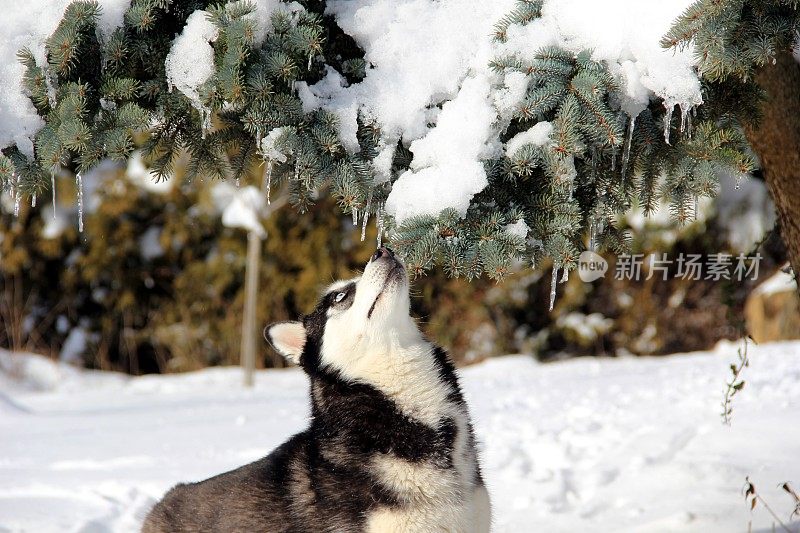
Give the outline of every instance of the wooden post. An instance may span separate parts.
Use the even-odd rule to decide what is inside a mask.
[[[245,275],[245,295],[241,342],[240,363],[244,371],[244,387],[252,387],[254,383],[254,375],[256,359],[257,345],[260,335],[257,325],[257,316],[256,310],[257,306],[258,284],[261,256],[261,244],[262,238],[266,238],[266,233],[262,231],[256,231],[250,230],[248,234],[248,240]],[[275,211],[288,202],[288,194],[284,193],[275,201],[262,210],[262,217],[267,218]]]
[[[245,277],[245,294],[241,349],[241,363],[244,369],[244,385],[251,388],[254,383],[254,374],[256,358],[256,343],[258,335],[256,324],[256,311],[261,250],[261,238],[256,231],[249,231],[248,238],[247,255]]]

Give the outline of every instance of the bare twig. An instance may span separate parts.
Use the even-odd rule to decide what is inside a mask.
[[[749,507],[751,511],[755,509],[756,505],[760,502],[765,509],[769,512],[785,532],[790,533],[795,533],[787,527],[757,491],[755,487],[748,477],[746,477],[746,482],[743,490],[746,501],[748,501]],[[788,487],[788,483],[784,483],[784,487]],[[787,492],[793,493],[790,488]]]

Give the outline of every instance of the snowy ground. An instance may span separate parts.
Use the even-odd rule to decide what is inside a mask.
[[[750,515],[740,491],[746,474],[786,523],[792,504],[776,485],[788,480],[800,488],[800,342],[753,347],[745,392],[735,401],[733,427],[721,426],[719,418],[722,384],[737,351],[734,344],[721,345],[714,352],[651,359],[579,360],[543,365],[521,356],[501,358],[462,370],[463,381],[483,448],[483,462],[495,509],[495,532],[558,531],[746,531],[751,519],[754,531],[771,531],[772,520],[762,507]],[[150,505],[176,481],[201,479],[260,457],[306,424],[306,380],[298,370],[260,372],[254,390],[242,390],[238,369],[223,368],[182,375],[133,378],[112,374],[80,372],[30,356],[16,357],[0,352],[0,419],[0,531],[65,531],[90,533],[135,531]],[[19,376],[8,378],[9,368]],[[800,530],[797,520],[790,527]]]

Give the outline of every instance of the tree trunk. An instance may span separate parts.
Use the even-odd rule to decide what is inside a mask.
[[[756,74],[756,80],[768,96],[762,107],[763,116],[759,125],[745,124],[745,130],[748,140],[760,159],[762,169],[768,190],[776,206],[782,238],[787,248],[791,265],[796,276],[800,275],[800,65],[788,51],[777,55],[775,64],[765,66]]]

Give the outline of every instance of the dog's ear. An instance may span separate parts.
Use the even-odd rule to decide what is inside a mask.
[[[289,322],[279,322],[266,327],[264,331],[264,337],[273,347],[278,352],[291,362],[299,364],[301,355],[306,342],[306,332],[302,322],[291,321]]]

